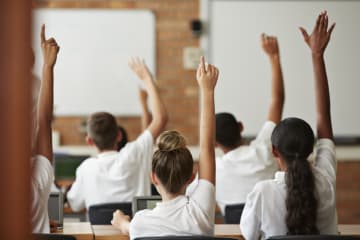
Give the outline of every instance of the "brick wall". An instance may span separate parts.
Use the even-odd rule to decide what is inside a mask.
[[[158,84],[164,101],[169,112],[169,120],[168,129],[176,129],[183,133],[191,145],[197,144],[198,140],[198,90],[195,78],[195,71],[184,70],[182,63],[182,52],[184,47],[189,46],[199,46],[199,41],[192,37],[189,25],[191,20],[199,17],[199,4],[198,0],[127,0],[107,1],[79,0],[72,1],[66,0],[58,0],[46,1],[36,0],[33,7],[70,8],[106,8],[129,9],[150,9],[155,13],[156,19],[156,55]],[[60,142],[64,145],[74,145],[85,144],[84,139],[84,134],[80,132],[81,124],[85,117],[56,117],[54,123],[54,129],[60,132],[61,137]],[[123,125],[127,129],[130,140],[134,139],[141,131],[140,121],[139,117],[125,117],[117,116],[119,124]]]
[[[339,223],[348,224],[360,224],[360,161],[360,155],[358,162],[339,162],[337,170],[337,205],[338,217]]]

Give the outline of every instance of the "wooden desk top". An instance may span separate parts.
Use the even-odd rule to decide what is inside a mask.
[[[119,230],[115,228],[111,225],[92,225],[93,232],[95,236],[95,240],[129,240],[129,236],[122,234]],[[218,237],[226,237],[238,239],[242,240],[243,239],[241,235],[239,225],[235,224],[226,224],[228,225],[222,224],[216,224],[215,227],[215,235]]]
[[[93,240],[94,234],[92,230],[91,226],[89,222],[65,222],[63,227],[63,231],[62,232],[58,232],[58,234],[70,235],[74,236],[77,240]]]
[[[345,224],[339,224],[338,227],[338,231],[339,231],[341,235],[347,235],[360,236],[360,226],[359,224],[355,225]]]

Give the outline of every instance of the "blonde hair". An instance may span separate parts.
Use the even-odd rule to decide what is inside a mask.
[[[153,156],[152,166],[152,170],[156,175],[159,179],[162,184],[165,188],[167,192],[174,194],[179,193],[183,187],[188,181],[191,177],[193,172],[193,160],[192,156],[190,152],[186,147],[186,139],[178,132],[173,130],[163,132],[159,137],[157,143],[157,149]]]

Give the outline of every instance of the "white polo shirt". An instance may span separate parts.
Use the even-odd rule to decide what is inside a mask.
[[[248,146],[241,146],[227,153],[221,157],[218,157],[216,163],[216,200],[223,214],[224,212],[225,205],[232,204],[245,203],[246,197],[251,191],[255,185],[260,181],[273,178],[275,173],[278,169],[277,165],[272,155],[271,142],[271,135],[276,125],[270,121],[265,122],[257,136]]]
[[[242,216],[240,226],[242,234],[245,239],[256,239],[260,238],[265,239],[275,235],[286,235],[287,231],[285,220],[287,211],[285,203],[286,195],[285,172],[276,172],[275,179],[263,181],[257,184],[247,198],[245,207]],[[314,174],[316,193],[316,197],[318,201],[317,222],[317,226],[321,234],[338,234],[337,224],[336,201],[336,170],[335,147],[333,142],[329,139],[321,139],[317,142],[315,162],[312,169]]]
[[[206,180],[200,179],[198,184],[191,195],[181,195],[169,201],[157,203],[156,207],[151,210],[143,210],[136,213],[130,224],[130,238],[133,239],[140,237],[179,235],[214,235],[215,199],[215,186]]]
[[[79,166],[76,172],[76,179],[67,195],[68,202],[74,211],[79,211],[84,208],[95,204],[115,202],[131,202],[134,196],[151,195],[150,178],[151,163],[153,151],[153,137],[150,131],[146,130],[134,141],[129,143],[120,150],[120,152],[110,151],[98,154],[98,156],[87,159]]]
[[[32,203],[31,207],[32,225],[32,233],[49,233],[50,231],[48,212],[48,201],[51,190],[51,186],[54,179],[54,175],[52,166],[49,160],[43,156],[37,155],[32,161],[33,167],[33,172],[31,180],[31,187]]]

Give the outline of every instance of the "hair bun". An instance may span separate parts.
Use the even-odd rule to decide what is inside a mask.
[[[174,130],[169,130],[171,131],[166,131],[161,134],[158,139],[157,144],[157,148],[161,151],[171,151],[183,148],[186,148],[186,141],[184,137],[178,132]]]

